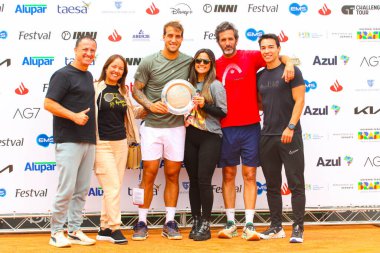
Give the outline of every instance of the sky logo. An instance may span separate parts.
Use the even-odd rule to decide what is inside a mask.
[[[42,134],[38,135],[36,140],[38,145],[39,145],[46,148],[47,146],[48,148],[49,144],[54,144],[54,140],[53,136],[49,137],[45,134]]]
[[[8,35],[9,34],[5,31],[0,31],[0,39],[6,39]]]
[[[314,81],[308,82],[310,81],[304,80],[306,88],[306,92],[308,92],[313,89],[313,90],[317,88],[317,83]]]
[[[246,36],[249,40],[254,41],[255,41],[259,38],[265,33],[263,32],[265,31],[261,30],[256,31],[255,29],[251,28],[249,28],[246,32]]]
[[[297,3],[292,3],[289,7],[290,14],[291,13],[297,16],[298,16],[302,13],[306,13],[308,10],[308,9],[307,5],[303,5],[301,6]]]

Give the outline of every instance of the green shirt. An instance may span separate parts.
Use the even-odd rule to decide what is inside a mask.
[[[160,52],[155,53],[142,59],[134,76],[135,80],[139,81],[145,84],[143,91],[147,98],[154,103],[161,100],[161,93],[166,83],[175,79],[181,79],[188,80],[189,74],[189,66],[193,58],[180,52],[179,56],[173,60],[166,59]],[[184,124],[184,117],[181,115],[174,115],[170,113],[166,114],[158,114],[150,112],[145,119],[145,125],[149,127],[158,128],[171,128],[185,125]]]

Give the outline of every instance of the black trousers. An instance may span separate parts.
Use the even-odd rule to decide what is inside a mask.
[[[190,125],[186,129],[185,151],[184,158],[185,166],[189,177],[190,183],[189,195],[191,210],[193,216],[201,216],[203,219],[210,220],[213,203],[213,197],[212,178],[218,161],[220,156],[221,142],[221,137],[217,134],[206,131],[200,130]]]
[[[267,198],[270,211],[271,222],[271,226],[281,226],[282,220],[282,198],[281,194],[282,178],[281,173],[283,164],[285,168],[285,172],[288,182],[288,186],[291,192],[291,200],[294,219],[294,224],[303,227],[306,200],[305,193],[304,170],[304,154],[303,143],[301,134],[295,134],[293,137],[292,142],[288,144],[281,143],[281,136],[261,136],[260,141],[260,156],[263,172],[266,180],[267,188]]]

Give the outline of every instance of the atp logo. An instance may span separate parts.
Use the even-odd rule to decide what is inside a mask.
[[[321,9],[319,9],[318,13],[321,15],[326,16],[331,14],[331,10],[328,8],[326,4],[325,3]]]
[[[302,5],[302,6],[297,3],[292,3],[289,7],[289,9],[290,13],[295,15],[298,16],[302,13],[306,13],[308,10],[308,9],[307,5]]]
[[[255,41],[259,38],[265,33],[263,32],[265,31],[261,30],[256,31],[255,29],[251,28],[249,28],[246,32],[246,36],[249,40],[254,41]]]
[[[287,42],[288,40],[288,36],[286,36],[286,35],[282,30],[278,36],[280,42],[282,43],[283,42]]]
[[[122,39],[121,35],[117,34],[119,33],[114,29],[114,32],[110,35],[108,37],[109,40],[113,42],[118,42]]]
[[[336,80],[333,85],[330,86],[330,90],[334,92],[339,92],[343,90],[343,86],[339,84],[341,83],[338,82],[338,80]]]
[[[19,87],[15,89],[15,93],[19,95],[26,95],[29,91],[21,81],[21,83]]]
[[[310,90],[315,90],[317,87],[317,83],[314,81],[308,82],[310,81],[304,80],[306,88],[306,92],[310,92]]]
[[[159,9],[157,8],[153,2],[152,3],[150,7],[146,9],[146,13],[150,15],[155,15],[159,13]]]
[[[331,111],[332,109],[335,113],[336,116],[340,110],[340,106],[336,105],[332,105],[331,107]]]

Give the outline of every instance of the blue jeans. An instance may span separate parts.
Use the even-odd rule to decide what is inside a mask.
[[[68,221],[68,230],[71,232],[80,229],[83,220],[82,213],[89,190],[92,172],[94,166],[95,154],[95,145],[87,143],[57,143],[55,147],[55,152],[57,168],[59,172],[59,179],[56,196],[53,205],[51,224],[51,233],[53,234],[64,229],[64,225],[67,219]]]

